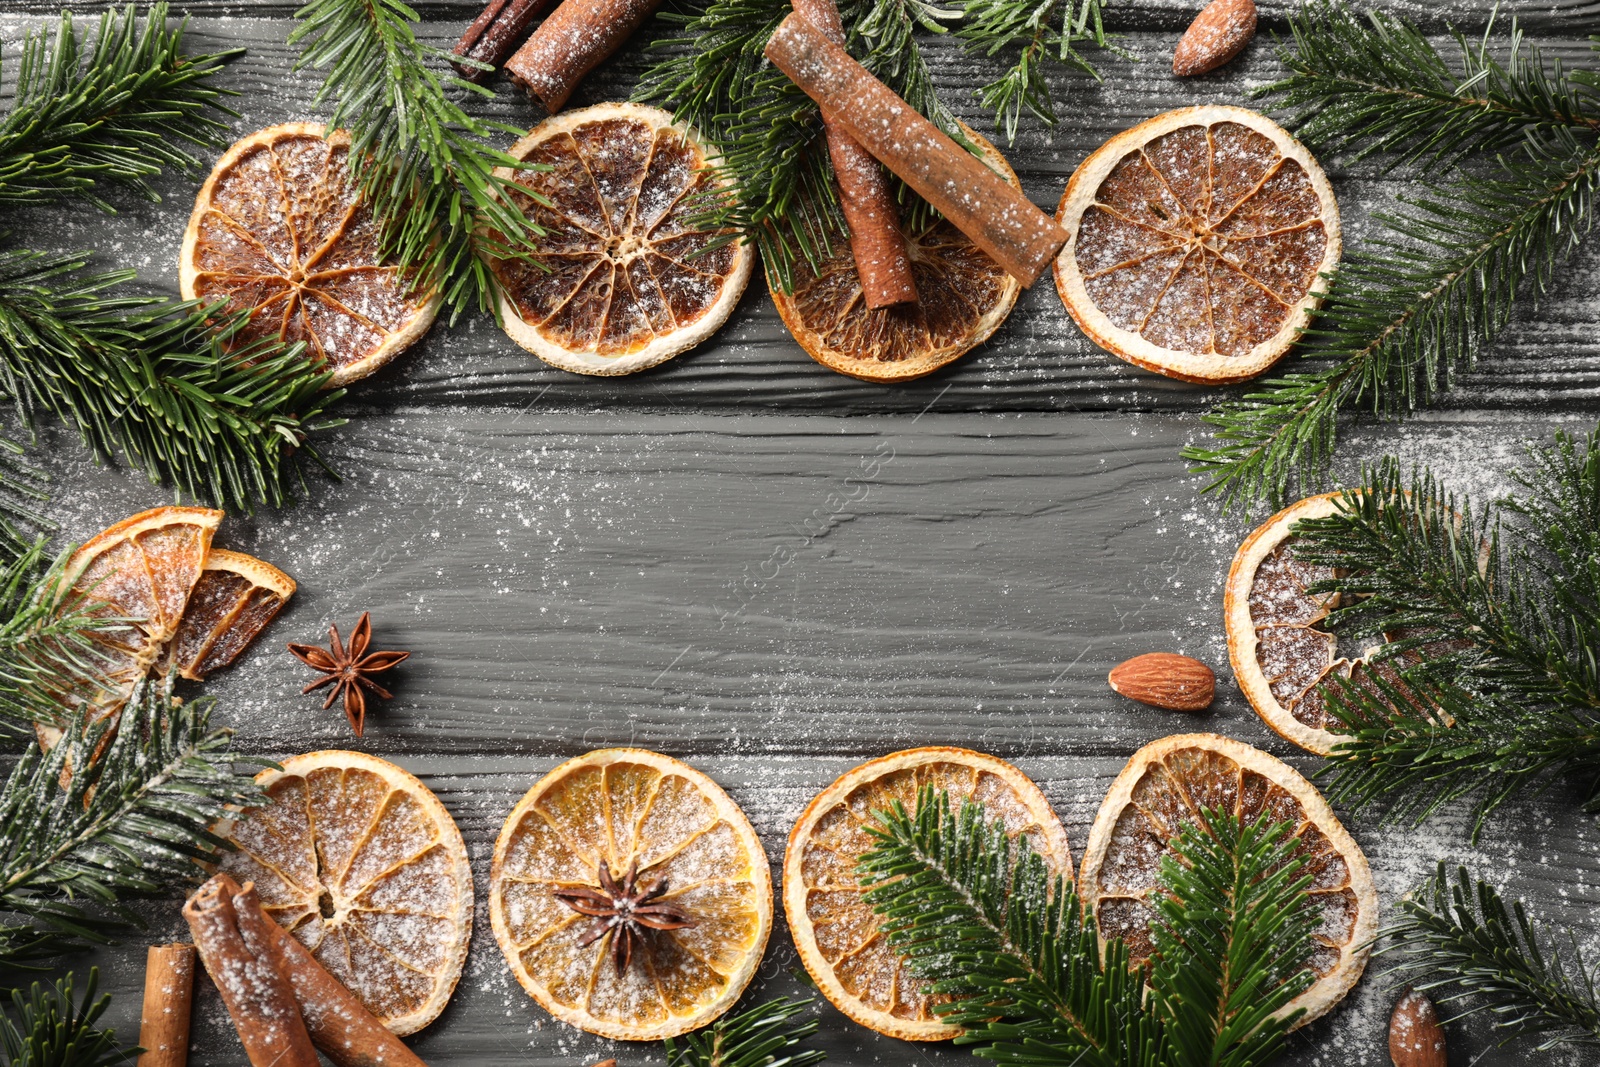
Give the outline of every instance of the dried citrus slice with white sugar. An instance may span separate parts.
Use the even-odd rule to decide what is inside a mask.
[[[139,513],[109,527],[82,545],[69,559],[62,580],[67,589],[62,608],[129,623],[100,631],[91,636],[95,672],[107,682],[97,694],[63,693],[68,702],[87,701],[93,705],[95,718],[117,713],[154,664],[178,629],[192,590],[201,577],[213,535],[224,513],[204,508],[168,506]],[[60,729],[40,723],[37,730],[42,747],[51,748],[61,736]]]
[[[724,324],[747,286],[755,252],[731,231],[706,228],[697,218],[725,185],[694,128],[675,124],[669,113],[643,105],[607,103],[552,116],[509,149],[512,157],[550,169],[496,170],[535,195],[512,191],[513,201],[545,234],[529,238],[524,256],[492,264],[502,289],[500,307],[503,328],[514,341],[547,362],[564,370],[595,375],[621,375],[654,366],[701,343]]]
[[[200,681],[214,671],[230,665],[278,613],[297,588],[294,580],[277,568],[243,553],[212,547],[167,650],[167,658],[174,660],[181,677]]]
[[[1308,965],[1317,977],[1314,984],[1283,1009],[1306,1008],[1300,1026],[1328,1012],[1353,986],[1364,970],[1378,919],[1378,901],[1365,856],[1317,790],[1302,775],[1278,759],[1248,745],[1216,735],[1201,733],[1167,737],[1140,748],[1113,782],[1099,810],[1085,852],[1078,888],[1093,908],[1102,938],[1121,937],[1135,962],[1147,959],[1153,950],[1149,927],[1156,914],[1148,900],[1156,888],[1160,861],[1185,823],[1197,823],[1200,810],[1220,808],[1250,822],[1267,812],[1275,822],[1289,823],[1313,881],[1307,891],[1319,920]]]
[[[793,292],[784,292],[769,271],[769,290],[786,327],[814,360],[841,373],[869,381],[890,382],[919,378],[948,364],[988,339],[1012,312],[1022,285],[948,222],[928,211],[924,220],[902,228],[919,298],[917,302],[873,310],[867,307],[847,235],[834,235],[831,254],[814,271],[802,256],[796,265]],[[965,135],[982,149],[983,160],[1011,185],[1021,189],[1019,178],[994,146],[975,131],[964,127]]]
[[[958,1029],[939,1020],[932,1009],[938,1001],[926,992],[925,983],[905,969],[879,930],[879,919],[861,897],[865,891],[854,874],[857,859],[876,845],[866,829],[877,825],[874,813],[899,802],[914,812],[921,787],[928,786],[947,792],[954,808],[969,800],[982,804],[991,819],[1002,819],[1011,838],[1025,838],[1055,874],[1072,875],[1072,862],[1065,832],[1043,792],[1018,769],[998,758],[955,747],[928,747],[897,752],[853,768],[812,800],[791,831],[784,862],[783,885],[785,913],[803,964],[829,1000],[850,1018],[880,1033],[906,1040],[944,1040],[956,1036]]]
[[[179,279],[183,298],[226,301],[226,312],[249,312],[249,321],[235,343],[268,338],[305,342],[311,355],[326,359],[335,387],[368,376],[420,338],[433,322],[440,302],[436,294],[414,293],[409,276],[397,266],[383,262],[379,252],[381,221],[373,217],[348,169],[349,137],[342,129],[328,135],[321,124],[291,123],[263,129],[238,141],[221,157],[197,196],[180,252]]]
[[[490,917],[497,940],[521,986],[555,1018],[600,1036],[621,1040],[658,1040],[704,1026],[731,1008],[755,974],[772,928],[772,888],[767,859],[755,832],[739,807],[709,777],[676,759],[640,749],[606,749],[566,761],[537,782],[513,809],[496,843],[490,882]]]
[[[362,753],[321,750],[292,758],[256,777],[269,803],[248,813],[248,818],[218,828],[239,847],[223,857],[219,867],[241,882],[254,881],[265,911],[286,928],[393,1033],[416,1033],[439,1016],[455,988],[467,955],[473,915],[473,885],[464,842],[449,812],[423,783],[394,764]]]
[[[1325,275],[1337,265],[1341,246],[1338,208],[1329,182],[1312,154],[1281,127],[1261,114],[1238,107],[1214,105],[1169,111],[1116,135],[1088,157],[1070,179],[1056,216],[1070,236],[1053,267],[1059,293],[1076,322],[1095,343],[1130,363],[1182,380],[1204,383],[1236,382],[1261,374],[1289,350],[1327,287]]]

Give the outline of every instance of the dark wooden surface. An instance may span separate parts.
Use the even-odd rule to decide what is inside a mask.
[[[456,816],[473,853],[481,904],[492,841],[516,797],[562,757],[610,744],[646,745],[695,762],[743,803],[776,861],[791,822],[814,793],[859,760],[924,742],[969,745],[1013,760],[1043,785],[1080,850],[1105,787],[1135,747],[1171,732],[1208,728],[1316,768],[1261,726],[1227,676],[1220,583],[1248,521],[1221,513],[1176,455],[1202,432],[1196,414],[1222,395],[1131,370],[1082,339],[1047,282],[1027,294],[996,339],[937,376],[894,388],[853,382],[815,365],[788,339],[759,283],[713,342],[655,371],[618,381],[580,378],[547,368],[506,341],[487,317],[439,327],[395,366],[354,389],[327,450],[344,481],[314,481],[307,500],[286,512],[228,519],[217,543],[257,553],[294,574],[301,593],[249,658],[210,687],[245,750],[274,757],[326,747],[362,747],[421,774]],[[1345,469],[1388,452],[1437,463],[1440,473],[1480,495],[1499,491],[1524,442],[1591,425],[1600,406],[1600,254],[1589,247],[1563,267],[1554,294],[1520,318],[1440,412],[1404,426],[1369,426],[1351,434]],[[1497,815],[1475,846],[1455,815],[1416,829],[1351,818],[1388,903],[1442,858],[1499,876],[1549,927],[1572,925],[1581,944],[1600,944],[1600,857],[1595,829],[1562,787]],[[1055,76],[1068,122],[1052,134],[1030,124],[1009,154],[1033,200],[1052,208],[1073,166],[1114,131],[1170,107],[1211,100],[1241,103],[1279,70],[1264,40],[1220,74],[1180,84],[1165,71],[1168,53],[1195,6],[1186,0],[1125,0],[1112,20],[1140,64],[1104,57],[1105,83]],[[414,1043],[430,1064],[582,1065],[614,1054],[624,1066],[662,1061],[659,1047],[618,1047],[554,1023],[517,988],[481,920],[466,975],[448,1011]],[[313,117],[314,78],[290,73],[292,5],[194,2],[192,48],[249,47],[228,74],[243,132],[290,118]],[[7,219],[18,239],[36,247],[97,249],[106,264],[136,266],[152,289],[174,289],[177,244],[198,178],[172,176],[159,205],[120,199],[116,218],[55,207]],[[371,609],[379,643],[415,653],[357,744],[337,714],[298,694],[305,670],[281,649]],[[171,496],[123,469],[96,466],[73,439],[54,433],[38,449],[59,480],[53,509],[70,541]],[[1191,653],[1221,669],[1220,700],[1193,718],[1131,705],[1107,691],[1104,673],[1124,657],[1158,648]],[[1387,1064],[1382,1034],[1394,991],[1374,972],[1336,1013],[1296,1037],[1285,1065]],[[821,1042],[837,1065],[969,1062],[965,1050],[897,1044],[821,1007]],[[1600,2],[1506,5],[1552,53],[1581,59],[1583,36],[1600,30]],[[1372,171],[1331,166],[1351,244],[1404,186]],[[136,1032],[143,941],[95,954],[119,1029]],[[930,45],[944,96],[974,125],[988,125],[969,93],[995,71],[941,40]],[[229,1067],[245,1062],[214,994],[201,997],[193,1064]],[[636,46],[590,78],[574,105],[624,96],[645,62]],[[1442,34],[1448,22],[1481,32],[1488,0],[1396,5]],[[794,951],[780,922],[755,996],[797,992]],[[426,37],[446,46],[475,9],[476,0],[423,5]],[[55,2],[0,0],[0,38],[8,50]],[[534,106],[508,87],[484,112],[525,127],[537,118]],[[1483,1064],[1583,1062],[1522,1047],[1484,1055]],[[1455,1030],[1452,1063],[1464,1064],[1491,1044],[1479,1027]],[[147,905],[152,940],[178,932],[175,901]],[[795,557],[774,575],[763,563],[785,548]],[[1263,23],[1280,28],[1284,3],[1268,3]]]

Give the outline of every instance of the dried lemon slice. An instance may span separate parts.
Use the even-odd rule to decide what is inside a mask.
[[[437,1017],[453,993],[466,958],[473,915],[473,882],[464,843],[450,814],[428,788],[403,769],[375,757],[349,751],[319,751],[284,760],[281,770],[263,771],[256,779],[270,801],[244,819],[218,828],[239,847],[224,857],[219,867],[241,882],[254,881],[265,911],[288,930],[393,1033],[404,1035],[418,1031]]]
[[[875,845],[865,828],[874,825],[874,811],[889,809],[896,800],[912,811],[923,785],[948,792],[954,807],[969,799],[985,806],[990,817],[1003,820],[1011,838],[1025,838],[1055,873],[1071,877],[1072,865],[1066,834],[1042,791],[1019,770],[998,758],[960,748],[928,747],[894,753],[851,769],[811,801],[791,832],[785,856],[783,883],[785,913],[803,964],[826,996],[850,1018],[881,1033],[906,1040],[945,1040],[956,1036],[958,1029],[939,1020],[932,1010],[937,1001],[926,992],[924,982],[907,972],[880,932],[878,918],[861,898],[864,890],[855,877],[855,860]]]
[[[1156,886],[1160,861],[1185,822],[1195,822],[1202,808],[1220,808],[1249,821],[1269,812],[1275,821],[1290,823],[1313,880],[1308,893],[1320,918],[1309,966],[1318,977],[1312,986],[1285,1006],[1284,1012],[1305,1008],[1300,1026],[1326,1013],[1351,989],[1364,970],[1378,919],[1378,900],[1364,854],[1311,783],[1284,762],[1241,742],[1204,733],[1171,736],[1140,748],[1112,784],[1100,808],[1086,848],[1078,887],[1094,910],[1102,937],[1121,937],[1135,962],[1147,959],[1153,948],[1148,928],[1156,913],[1147,901]]]
[[[697,218],[725,184],[694,129],[675,124],[669,113],[643,105],[607,103],[552,116],[511,147],[509,155],[549,170],[495,170],[540,198],[513,191],[512,199],[545,233],[531,238],[526,257],[492,264],[502,289],[500,307],[503,328],[514,341],[547,362],[564,370],[595,375],[621,375],[651,367],[701,343],[725,323],[748,283],[755,250],[730,231],[705,229]]]
[[[709,777],[676,759],[637,748],[595,751],[562,764],[535,784],[512,811],[497,841],[490,881],[490,916],[496,939],[523,988],[557,1019],[608,1038],[641,1041],[674,1036],[710,1023],[735,1003],[755,973],[771,931],[771,879],[765,854],[743,811]],[[630,922],[636,906],[666,908],[646,921]]]
[[[348,170],[349,136],[340,129],[328,135],[321,124],[291,123],[263,129],[236,142],[220,159],[197,196],[180,252],[179,288],[185,299],[224,300],[228,311],[249,311],[249,324],[236,339],[241,343],[268,337],[306,343],[312,355],[326,359],[337,387],[371,374],[425,334],[441,303],[438,294],[414,294],[405,272],[380,257],[380,221],[372,216]]]
[[[1238,107],[1214,105],[1168,111],[1117,135],[1089,156],[1071,177],[1056,216],[1070,236],[1053,267],[1059,293],[1076,322],[1096,344],[1130,363],[1182,380],[1205,383],[1237,382],[1261,374],[1288,351],[1320,300],[1341,252],[1339,216],[1332,188],[1313,155],[1281,127],[1261,114]]]
[[[817,362],[846,375],[874,382],[902,381],[924,376],[950,363],[989,338],[1012,312],[1022,285],[951,224],[931,214],[920,226],[903,229],[918,295],[917,303],[868,309],[847,235],[835,235],[832,255],[814,271],[803,257],[796,267],[793,292],[785,293],[769,274],[769,290],[782,319],[796,340]],[[1021,188],[1018,177],[993,145],[975,131],[964,127],[966,135],[982,148],[984,161],[1014,187]]]

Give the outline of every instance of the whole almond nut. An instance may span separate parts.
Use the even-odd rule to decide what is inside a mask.
[[[1215,689],[1215,675],[1207,665],[1190,657],[1169,653],[1148,653],[1128,660],[1115,667],[1107,677],[1112,690],[1129,698],[1150,705],[1176,711],[1198,711],[1207,708],[1213,701]]]
[[[1428,997],[1416,990],[1408,990],[1396,1004],[1390,1019],[1388,1042],[1391,1058],[1395,1067],[1448,1067],[1445,1035],[1434,1005]]]
[[[1257,11],[1254,0],[1213,0],[1198,15],[1178,43],[1173,58],[1173,73],[1179,76],[1192,76],[1210,72],[1229,62],[1243,50],[1253,36],[1257,23]]]

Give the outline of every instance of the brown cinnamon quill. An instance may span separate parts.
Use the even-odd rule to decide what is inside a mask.
[[[511,79],[536,96],[551,115],[561,110],[580,80],[619,47],[657,8],[662,0],[563,0],[504,67]]]
[[[147,966],[142,1006],[139,1045],[144,1049],[137,1061],[137,1067],[185,1067],[188,1056],[196,953],[193,945],[186,943],[151,945],[147,953]]]
[[[469,26],[453,49],[453,54],[486,63],[497,68],[519,47],[535,20],[548,8],[551,0],[490,0],[489,4]],[[492,72],[452,61],[457,70],[464,79],[476,83],[485,82]]]

